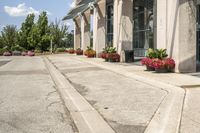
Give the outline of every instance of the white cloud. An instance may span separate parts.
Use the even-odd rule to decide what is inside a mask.
[[[75,6],[75,1],[73,1],[70,5],[71,8],[74,8]]]
[[[63,21],[63,24],[67,26],[71,26],[71,23],[67,22],[68,21]]]
[[[36,15],[39,15],[40,13],[41,12],[36,10],[32,7],[27,7],[25,3],[23,3],[16,6],[17,7],[4,6],[4,11],[11,16],[14,17],[26,16],[27,15],[33,13]],[[49,15],[53,14],[48,11],[46,11],[48,15]]]

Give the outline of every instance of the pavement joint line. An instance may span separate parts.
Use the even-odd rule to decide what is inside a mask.
[[[184,116],[183,115],[184,108],[185,106],[185,102],[187,101],[185,101],[187,93],[187,89],[183,88],[184,92],[185,92],[184,95],[183,103],[181,104],[183,104],[182,107],[181,116]],[[184,117],[181,117],[179,127],[179,133],[181,131],[181,127],[182,119]]]
[[[180,86],[181,88],[186,89],[200,89],[200,84],[198,85],[186,85]]]
[[[115,133],[115,132],[111,127],[102,117],[86,100],[83,96],[81,96],[79,92],[76,91],[76,90],[69,82],[59,70],[55,68],[55,66],[51,63],[47,57],[43,57],[44,61],[49,72],[57,87],[60,94],[64,101],[66,106],[69,110],[72,118],[78,129],[80,133]],[[74,112],[74,110],[78,110],[78,112]]]
[[[74,56],[74,59],[91,64],[105,69],[122,75],[132,78],[141,82],[150,84],[155,87],[159,87],[157,88],[164,87],[161,89],[164,89],[168,91],[169,93],[163,101],[156,112],[154,116],[147,127],[145,131],[145,133],[178,133],[182,115],[182,111],[184,100],[185,91],[180,87],[168,84],[165,83],[160,81],[156,81],[155,79],[148,79],[142,76],[137,75],[133,73],[131,73],[125,70],[121,70],[116,67],[111,67],[101,64],[103,63],[92,61],[91,59],[83,58],[79,58]]]

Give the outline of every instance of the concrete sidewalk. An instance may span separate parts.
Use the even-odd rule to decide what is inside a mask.
[[[50,60],[63,75],[71,82],[74,87],[102,116],[117,133],[140,133],[144,132],[155,133],[160,132],[172,133],[180,131],[184,132],[189,131],[191,127],[185,126],[184,122],[185,120],[181,116],[187,112],[182,111],[185,97],[185,90],[179,87],[185,86],[184,87],[193,85],[198,86],[198,79],[187,75],[173,74],[158,74],[146,72],[144,71],[144,67],[138,66],[133,66],[128,64],[116,63],[111,63],[105,62],[101,59],[89,59],[82,56],[66,55],[55,55],[53,56],[47,56]],[[171,80],[165,82],[166,77],[171,77],[171,75],[185,79],[184,77],[191,79],[193,83],[189,82],[185,82],[182,86],[181,81],[177,82]],[[184,105],[185,110],[187,110]]]
[[[171,73],[157,74],[159,73],[149,72],[145,71],[145,67],[136,65],[119,63],[111,63],[105,62],[101,59],[91,59],[83,57],[73,57],[73,58],[95,65],[105,67],[111,70],[114,68],[120,70],[124,70],[122,71],[127,72],[133,75],[136,75],[144,77],[147,79],[149,79],[153,80],[181,88],[185,91],[185,96],[183,100],[183,106],[181,119],[179,129],[181,133],[188,133],[190,132],[195,133],[199,133],[200,131],[200,105],[199,107],[200,100],[200,96],[199,98],[200,92],[200,76],[199,78],[198,73],[196,74],[189,74]],[[191,76],[193,75],[198,75],[196,76]]]

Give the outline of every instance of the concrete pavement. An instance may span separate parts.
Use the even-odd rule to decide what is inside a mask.
[[[171,73],[169,74],[157,74],[144,71],[144,67],[142,67],[137,64],[109,63],[105,62],[101,59],[88,59],[83,56],[65,55],[67,54],[59,55],[47,56],[51,63],[47,64],[46,68],[42,57],[0,57],[0,132],[14,132],[19,133],[24,132],[33,133],[48,132],[63,133],[61,132],[74,133],[80,129],[80,133],[99,133],[103,132],[130,133],[185,133],[200,133],[200,106],[197,105],[200,101],[199,95],[200,93],[200,77],[191,75]],[[61,94],[67,108],[63,108],[63,103],[58,94],[57,90],[64,93]],[[53,80],[49,76],[49,70]],[[76,129],[75,123],[79,127]]]
[[[105,64],[97,59],[85,59],[87,58],[68,55],[58,55],[56,56],[50,56],[48,57],[51,61],[59,70],[72,84],[86,99],[104,118],[112,127],[117,133],[137,133],[148,132],[152,133],[157,132],[176,132],[179,127],[184,93],[184,91],[180,88],[157,82],[150,81],[146,82],[142,81],[143,80],[148,81],[143,78],[133,77],[121,69],[116,69],[117,65],[112,65],[107,68]],[[88,63],[88,60],[92,61]],[[93,62],[94,64],[90,63]]]
[[[55,86],[46,68],[42,58],[38,57],[0,57],[0,133],[62,133],[73,133],[77,132],[76,128],[72,121],[68,111],[63,105],[63,103],[60,97],[55,88]]]

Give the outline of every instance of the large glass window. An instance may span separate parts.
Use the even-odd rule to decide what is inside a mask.
[[[133,29],[133,43],[136,56],[144,56],[145,54],[146,49],[151,48],[153,48],[154,44],[153,39],[153,4],[154,6],[153,0],[134,0],[133,17],[134,26]]]
[[[107,6],[106,10],[107,14],[107,21],[106,19],[107,24],[107,28],[105,29],[107,29],[107,33],[106,38],[107,46],[113,46],[113,4],[107,4],[106,8]]]

